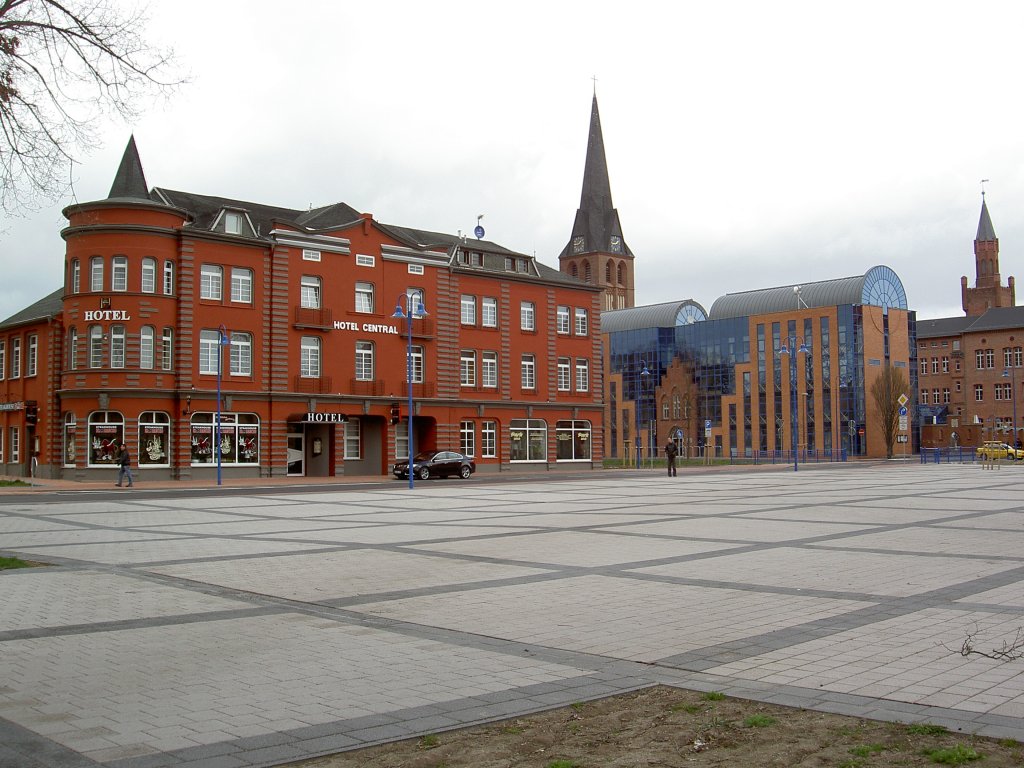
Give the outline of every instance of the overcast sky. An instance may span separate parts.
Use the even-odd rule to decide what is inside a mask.
[[[23,219],[0,221],[0,319],[61,287],[64,250],[61,209],[68,203],[105,198],[129,136],[134,131],[148,184],[299,209],[342,201],[387,223],[451,233],[472,231],[481,213],[488,238],[556,267],[579,204],[592,92],[596,81],[614,203],[636,261],[637,305],[692,298],[707,308],[724,293],[859,275],[878,263],[894,268],[920,318],[960,315],[960,275],[974,279],[973,246],[981,204],[981,178],[1000,245],[1002,277],[1024,274],[1024,109],[1021,105],[1023,2],[666,2],[336,2],[241,0],[153,0],[149,38],[172,47],[192,78],[168,103],[154,103],[134,126],[111,122],[102,132],[104,147],[80,158],[74,196]]]

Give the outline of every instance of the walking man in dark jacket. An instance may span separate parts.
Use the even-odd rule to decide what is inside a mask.
[[[133,487],[133,479],[131,471],[131,457],[126,444],[123,440],[120,444],[120,449],[117,458],[119,467],[116,486],[121,488],[123,479],[127,477],[127,487]]]
[[[671,440],[669,440],[665,447],[665,451],[667,460],[668,477],[676,477],[676,459],[678,451],[675,442]]]

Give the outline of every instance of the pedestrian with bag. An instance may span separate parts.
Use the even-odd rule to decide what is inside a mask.
[[[126,443],[122,440],[117,458],[119,466],[116,487],[122,487],[123,480],[127,477],[127,487],[133,487],[133,478],[131,470],[131,456]]]
[[[678,451],[675,441],[669,440],[665,447],[665,451],[667,458],[668,477],[676,477],[676,459]]]

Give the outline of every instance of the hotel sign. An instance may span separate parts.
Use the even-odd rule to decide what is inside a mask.
[[[127,311],[121,310],[86,310],[83,314],[83,318],[85,322],[96,321],[113,321],[117,320],[126,321],[131,320],[131,316]]]
[[[348,421],[348,415],[343,413],[321,412],[306,412],[304,422],[313,423],[344,423]]]
[[[360,323],[344,321],[334,321],[333,326],[334,330],[360,331],[364,333],[371,333],[395,335],[400,335],[397,326],[371,323]]]
[[[17,411],[25,409],[25,405],[23,401],[18,401],[16,402],[0,403],[0,412],[7,411]]]

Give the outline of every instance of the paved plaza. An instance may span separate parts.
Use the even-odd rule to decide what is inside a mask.
[[[266,766],[521,714],[661,683],[846,714],[909,722],[927,721],[970,732],[1024,740],[1024,659],[1002,662],[958,652],[969,632],[983,651],[1013,642],[1024,623],[1024,466],[881,464],[681,472],[675,479],[656,472],[612,471],[521,479],[422,482],[412,491],[396,482],[312,492],[301,488],[184,494],[149,490],[0,495],[0,554],[53,563],[54,567],[0,571],[0,768],[122,768]]]

